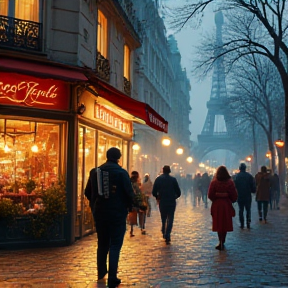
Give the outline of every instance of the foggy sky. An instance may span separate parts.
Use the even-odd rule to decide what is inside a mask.
[[[174,34],[166,24],[168,33],[173,34],[178,43],[178,47],[182,60],[182,68],[186,68],[187,76],[190,81],[191,86],[190,97],[190,105],[192,109],[190,116],[191,123],[190,128],[191,135],[190,139],[193,141],[197,141],[197,135],[201,133],[206,118],[207,112],[206,103],[210,98],[212,74],[201,81],[192,75],[192,66],[195,55],[196,47],[202,39],[203,35],[215,30],[214,14],[211,6],[210,10],[205,11],[202,24],[198,29],[191,28],[191,25],[187,25],[179,32]],[[172,8],[176,1],[178,6],[181,1],[169,0],[162,0],[162,4]]]

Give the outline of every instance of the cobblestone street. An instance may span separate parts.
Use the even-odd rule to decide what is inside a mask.
[[[280,210],[268,210],[268,223],[259,222],[256,209],[256,203],[253,199],[251,229],[240,229],[238,221],[237,208],[234,220],[234,232],[228,233],[224,252],[215,249],[215,245],[218,244],[217,234],[211,231],[211,222],[210,209],[205,209],[203,204],[197,207],[192,207],[190,197],[181,196],[177,204],[174,226],[171,237],[171,245],[166,245],[160,231],[160,216],[155,205],[152,217],[147,219],[147,235],[141,235],[139,228],[135,229],[135,237],[130,238],[129,233],[126,233],[120,259],[118,277],[122,279],[122,284],[118,287],[160,287],[263,287],[288,287],[288,199],[282,195]],[[96,233],[77,241],[74,245],[67,247],[31,249],[11,251],[5,250],[0,250],[0,287],[18,288],[39,287],[52,288],[81,287],[106,287],[107,275],[105,280],[97,281],[96,264]]]

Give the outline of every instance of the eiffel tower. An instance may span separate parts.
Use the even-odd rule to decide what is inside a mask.
[[[224,63],[223,57],[220,57],[214,62],[212,80],[212,87],[209,101],[207,103],[208,112],[206,118],[201,134],[197,136],[198,140],[198,145],[193,152],[194,156],[200,161],[205,155],[214,150],[223,149],[232,151],[241,159],[248,155],[247,149],[244,148],[243,139],[237,132],[235,134],[235,124],[229,116],[230,115],[229,111],[228,98],[226,88]],[[215,13],[216,35],[216,47],[222,47],[222,26],[224,22],[222,11]],[[216,48],[213,55],[218,56],[221,52],[222,48]]]

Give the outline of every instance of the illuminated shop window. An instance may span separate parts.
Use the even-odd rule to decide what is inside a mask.
[[[130,80],[130,50],[128,46],[126,45],[124,45],[124,77],[128,80]]]
[[[99,132],[98,149],[98,161],[97,166],[99,166],[104,163],[106,162],[106,153],[109,148],[113,147],[117,147],[121,152],[123,155],[122,139],[117,137],[115,137],[105,133]],[[121,167],[122,165],[123,157],[121,157],[119,163]]]
[[[98,11],[98,21],[97,40],[97,49],[101,54],[103,57],[107,58],[107,19],[104,15],[99,9]]]
[[[6,119],[0,119],[0,187],[0,198],[9,198],[18,203],[23,203],[23,213],[30,209],[34,209],[35,199],[39,198],[42,191],[58,183],[59,177],[63,176],[62,166],[61,156],[61,141],[60,133],[62,124],[49,123]]]
[[[39,0],[0,0],[0,15],[13,17],[19,19],[37,22],[39,22]]]

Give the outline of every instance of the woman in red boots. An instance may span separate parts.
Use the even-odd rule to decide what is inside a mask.
[[[219,244],[215,248],[219,250],[224,250],[224,245],[226,238],[227,232],[233,231],[233,224],[232,219],[235,215],[235,211],[233,207],[232,203],[236,202],[238,195],[234,183],[225,166],[220,166],[217,171],[209,187],[208,197],[212,202],[211,210],[212,220],[212,231],[218,232]]]

